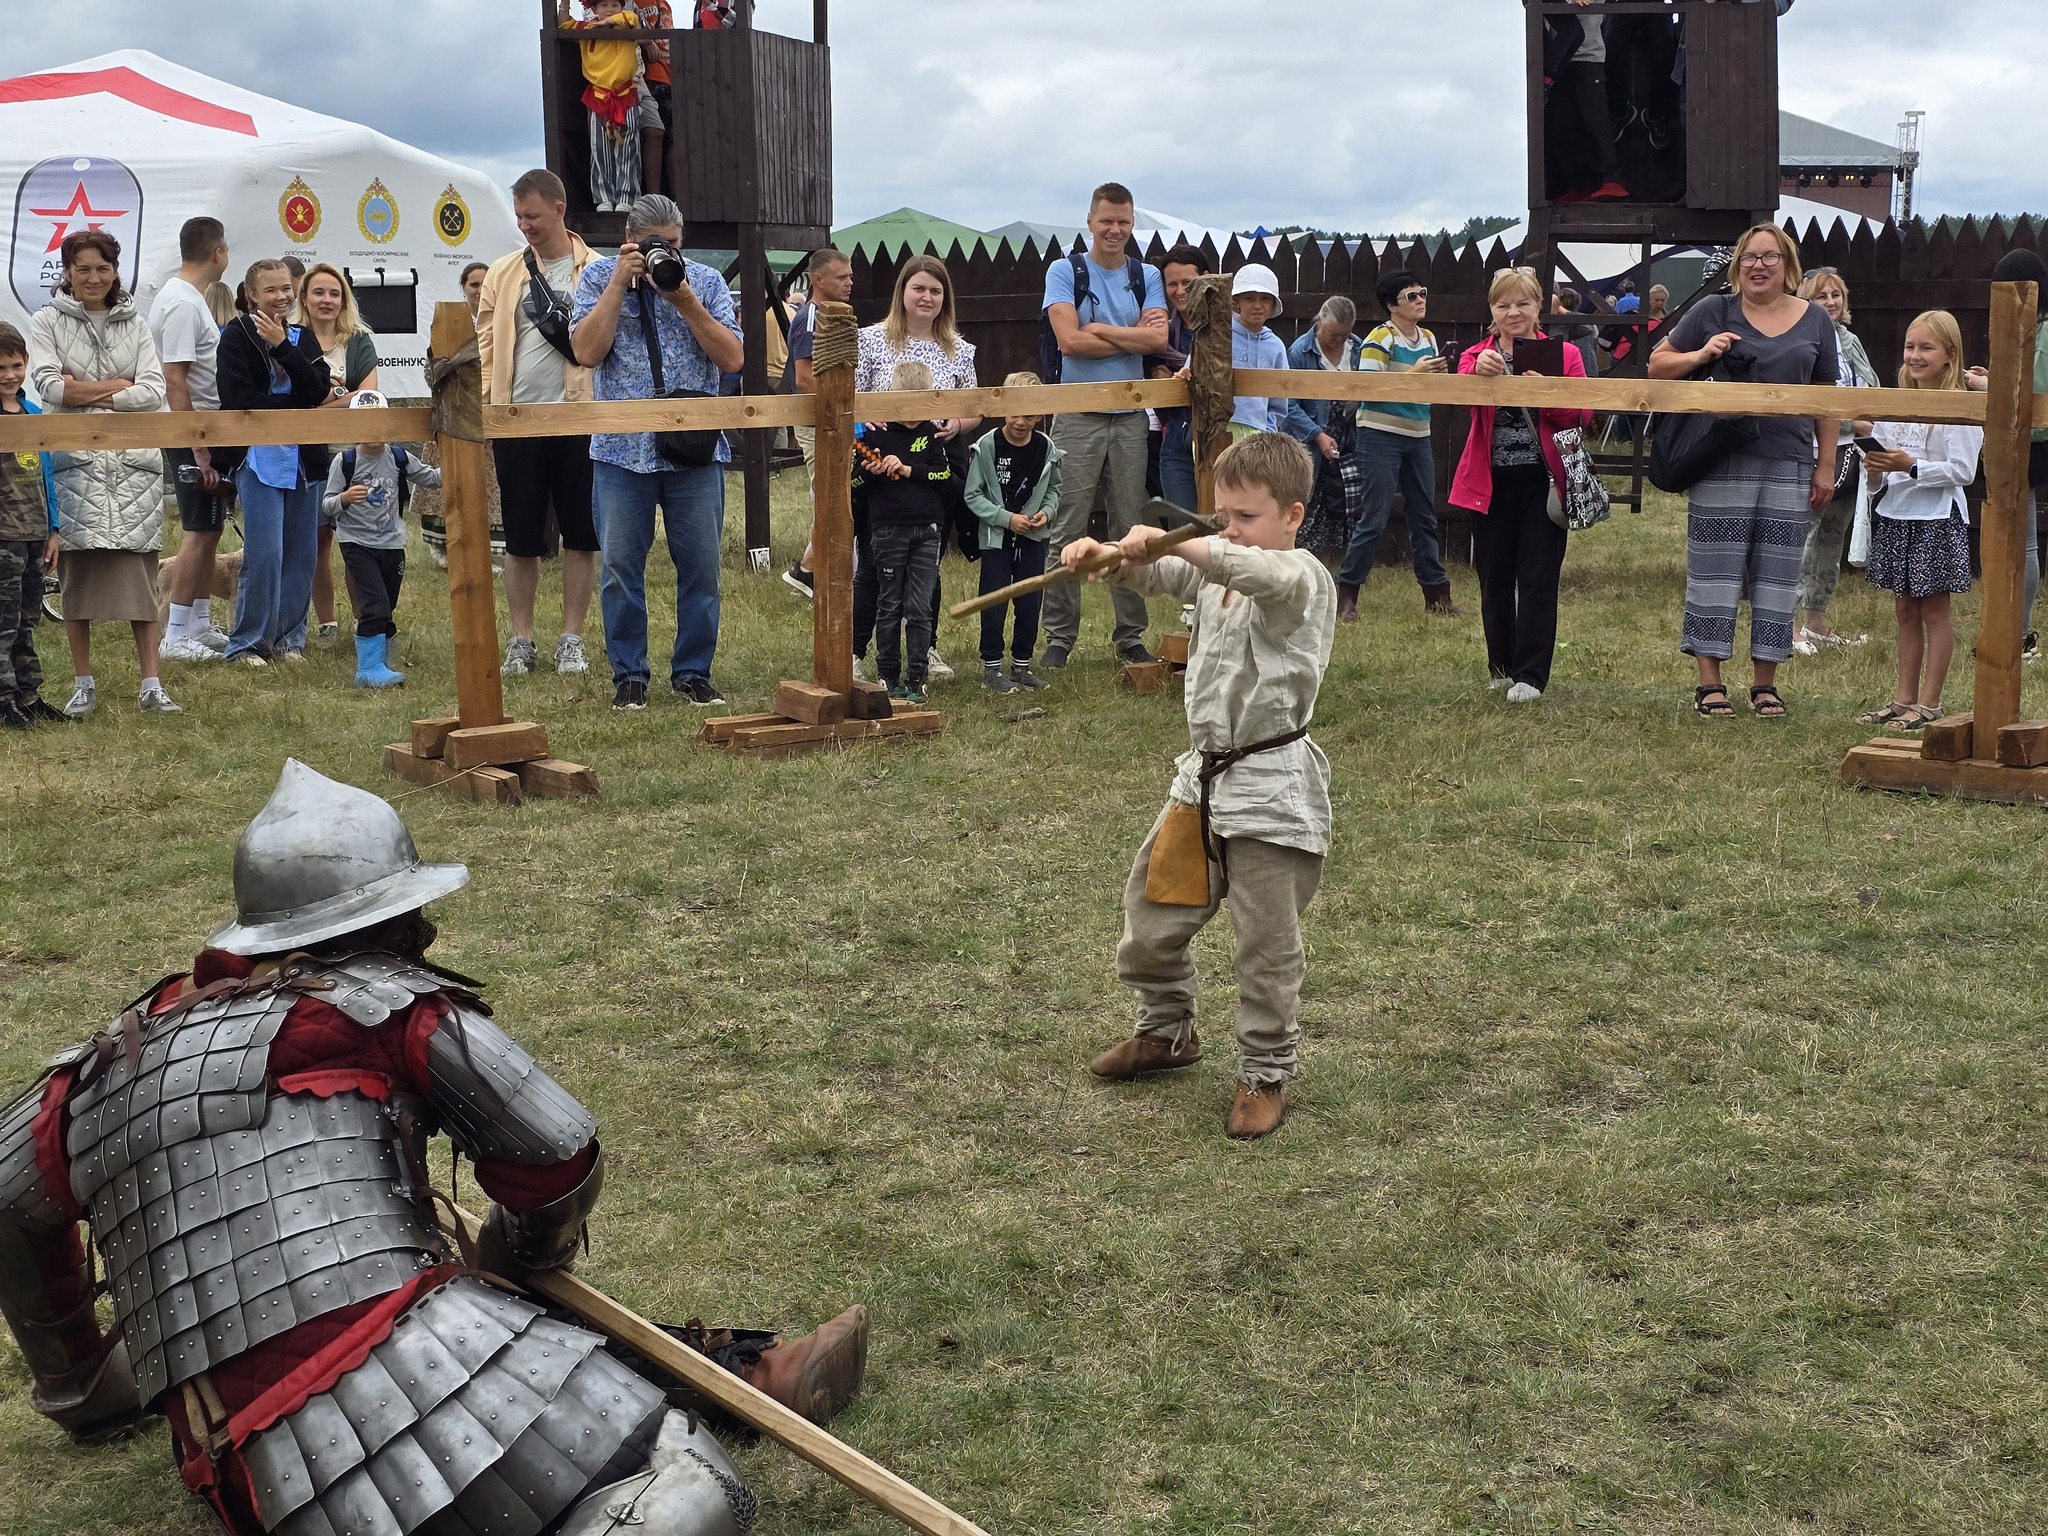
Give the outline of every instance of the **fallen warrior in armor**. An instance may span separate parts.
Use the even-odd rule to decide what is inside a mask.
[[[501,1282],[569,1263],[603,1180],[594,1118],[493,1022],[473,983],[424,960],[435,931],[420,909],[468,882],[463,865],[422,865],[402,821],[386,802],[292,762],[235,851],[236,922],[215,933],[190,974],[160,982],[89,1043],[63,1054],[0,1117],[0,1308],[35,1377],[33,1406],[84,1442],[108,1436],[159,1412],[170,1420],[182,1477],[232,1532],[302,1536],[530,1536],[634,1529],[636,1536],[747,1536],[754,1502],[713,1436],[586,1331],[552,1317]],[[803,1339],[693,1332],[691,1341],[768,1395],[814,1420],[829,1416],[856,1393],[865,1366],[867,1315],[856,1307]],[[445,1128],[492,1202],[472,1269],[448,1251],[435,1219],[424,1154],[433,1131]],[[117,1334],[102,1336],[79,1221],[87,1223],[112,1296]]]

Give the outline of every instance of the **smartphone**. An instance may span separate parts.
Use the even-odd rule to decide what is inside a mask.
[[[1873,437],[1869,436],[1858,435],[1853,440],[1856,446],[1866,455],[1887,452],[1883,444]]]
[[[1518,374],[1537,373],[1547,377],[1563,377],[1565,372],[1563,353],[1565,342],[1560,337],[1523,337],[1517,339],[1514,349],[1514,371]]]

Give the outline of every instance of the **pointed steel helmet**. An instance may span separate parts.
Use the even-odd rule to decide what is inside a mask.
[[[470,877],[466,865],[422,863],[406,826],[391,805],[372,793],[330,780],[295,759],[288,759],[272,798],[241,835],[233,862],[237,920],[220,928],[208,939],[211,947],[246,956],[277,953],[345,934],[417,909],[464,886]]]

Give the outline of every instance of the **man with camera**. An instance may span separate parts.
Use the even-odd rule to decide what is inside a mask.
[[[720,619],[720,560],[728,447],[720,431],[687,431],[595,434],[590,449],[603,559],[601,601],[617,709],[645,709],[650,674],[645,576],[657,504],[663,511],[668,546],[677,574],[677,634],[670,669],[671,686],[685,700],[703,707],[725,703],[710,678]],[[578,281],[572,315],[575,360],[594,370],[595,396],[600,401],[716,397],[722,373],[738,373],[744,364],[741,331],[731,290],[718,271],[682,257],[682,211],[666,196],[645,195],[631,205],[618,258],[595,261]]]
[[[538,168],[520,177],[511,188],[524,247],[490,265],[476,312],[485,403],[554,405],[592,400],[591,371],[576,362],[570,332],[571,301],[581,277],[597,256],[565,223],[566,190],[554,173]],[[501,669],[507,677],[528,675],[539,661],[534,638],[536,595],[550,503],[562,541],[563,625],[553,658],[558,674],[583,674],[588,668],[582,636],[595,584],[599,545],[592,513],[592,466],[589,436],[498,439],[491,444],[501,496],[507,552],[504,585],[513,635]]]

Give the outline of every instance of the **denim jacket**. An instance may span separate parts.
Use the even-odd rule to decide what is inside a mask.
[[[1331,409],[1344,403],[1325,400],[1298,400],[1293,402],[1288,417],[1288,431],[1305,442],[1327,429]],[[1325,370],[1325,366],[1312,323],[1289,348],[1290,365],[1294,370],[1307,371]],[[1361,339],[1354,334],[1346,338],[1345,347],[1351,369],[1358,371],[1362,347]],[[1301,422],[1308,423],[1308,430],[1301,430]]]

